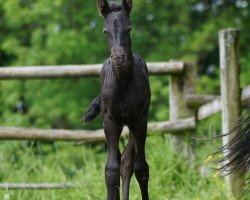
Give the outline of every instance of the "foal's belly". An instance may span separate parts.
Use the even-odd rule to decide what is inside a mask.
[[[135,99],[130,99],[124,98],[124,100],[122,100],[117,104],[114,106],[107,109],[107,110],[111,115],[113,117],[126,124],[127,123],[132,120],[133,120],[137,119],[143,115],[145,108],[146,101],[145,97],[136,96],[138,97]]]

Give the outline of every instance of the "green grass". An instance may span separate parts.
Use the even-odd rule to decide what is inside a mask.
[[[60,183],[69,182],[79,184],[79,188],[60,190],[0,190],[0,199],[7,200],[75,200],[81,199],[88,200],[102,200],[106,198],[106,194],[104,176],[104,168],[106,159],[106,155],[103,144],[91,145],[83,145],[79,146],[72,142],[55,142],[55,149],[51,145],[45,144],[41,145],[41,152],[39,153],[32,147],[28,147],[26,142],[3,141],[0,147],[0,182],[27,183]],[[217,173],[209,168],[216,166],[206,162],[206,156],[217,148],[220,144],[220,140],[209,142],[204,140],[217,134],[217,128],[212,121],[217,121],[218,117],[214,119],[206,121],[200,125],[197,130],[195,149],[196,154],[194,162],[187,166],[184,156],[182,152],[175,153],[174,149],[170,142],[170,135],[166,135],[158,134],[153,136],[149,136],[147,140],[146,152],[147,158],[150,168],[150,174],[149,189],[150,199],[157,200],[233,200],[225,190],[224,179],[214,177]],[[141,199],[138,184],[133,176],[131,184],[130,199],[135,200]],[[206,168],[207,173],[206,177],[200,175],[201,168]],[[123,143],[119,144],[123,149]]]

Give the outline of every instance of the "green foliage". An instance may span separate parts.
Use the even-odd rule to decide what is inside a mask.
[[[141,55],[148,61],[162,61],[172,59],[181,59],[193,61],[198,63],[200,74],[197,90],[198,93],[219,93],[218,46],[218,30],[231,26],[240,28],[242,32],[241,42],[242,56],[242,70],[241,81],[243,86],[249,83],[249,71],[248,63],[250,58],[248,41],[250,43],[249,30],[249,5],[244,1],[229,1],[221,2],[172,0],[168,1],[152,0],[145,1],[133,0],[134,7],[131,18],[133,26],[132,34],[133,46],[134,51]],[[0,42],[0,65],[50,65],[96,63],[102,63],[108,55],[108,46],[102,33],[103,20],[98,13],[95,1],[77,1],[59,0],[54,1],[42,0],[31,1],[27,0],[12,0],[6,1],[0,0],[0,27],[1,31]],[[0,110],[2,114],[0,118],[2,125],[30,126],[45,127],[53,127],[57,120],[64,118],[64,127],[73,128],[81,128],[80,117],[93,97],[97,95],[99,90],[99,80],[78,80],[34,81],[14,81],[1,83]],[[150,115],[150,120],[162,120],[167,119],[168,113],[168,82],[166,77],[151,77],[152,101]],[[22,114],[15,112],[15,106],[21,99],[27,107],[27,112]],[[91,127],[100,127],[101,123],[92,123]]]
[[[75,189],[53,190],[40,191],[36,190],[0,190],[0,198],[8,197],[13,200],[20,199],[39,199],[44,200],[49,199],[53,200],[60,199],[79,199],[100,200],[105,199],[106,193],[104,177],[105,157],[102,144],[90,148],[86,145],[82,146],[77,146],[72,143],[57,142],[55,148],[50,144],[41,144],[40,149],[40,153],[35,151],[35,147],[28,147],[26,142],[3,142],[0,147],[1,155],[0,159],[1,163],[1,171],[0,182],[51,183],[64,183],[69,182],[77,184],[79,187]],[[209,163],[206,157],[208,151],[212,151],[219,145],[217,140],[213,142],[206,142],[207,133],[200,127],[200,134],[197,136],[198,142],[194,151],[199,152],[196,162],[187,167],[183,153],[176,154],[173,147],[170,143],[170,139],[169,135],[156,135],[148,137],[146,149],[146,154],[150,168],[149,191],[150,199],[169,199],[192,200],[196,199],[223,200],[233,200],[226,191],[223,179],[216,177],[218,174],[210,168],[216,167]],[[130,198],[132,200],[140,199],[140,192],[138,184],[133,176],[131,181]],[[215,130],[212,125],[209,132],[212,136]],[[205,168],[206,174],[202,176],[200,173],[204,173]],[[213,120],[209,122],[214,125]],[[120,143],[121,148],[125,147]]]
[[[158,0],[133,0],[132,23],[132,36],[133,50],[148,61],[165,61],[171,59],[183,60],[197,62],[199,69],[199,74],[196,93],[207,94],[220,94],[219,77],[218,30],[229,27],[235,27],[241,29],[241,83],[242,87],[249,84],[250,70],[249,66],[250,58],[250,24],[250,6],[247,0],[216,1],[198,0],[170,0],[166,1]],[[0,66],[54,65],[71,64],[102,63],[109,55],[108,46],[102,33],[103,25],[103,20],[98,13],[95,0],[53,0],[0,0]],[[80,190],[58,191],[53,190],[40,192],[24,191],[1,191],[0,196],[5,194],[10,195],[10,199],[103,199],[105,188],[103,174],[105,155],[98,145],[93,148],[88,146],[76,147],[71,144],[57,143],[56,151],[46,149],[46,155],[40,157],[34,154],[33,148],[27,148],[25,143],[5,142],[0,147],[1,170],[0,179],[5,182],[61,182],[68,181],[77,182],[81,185]],[[99,79],[95,78],[79,79],[9,81],[0,81],[0,126],[40,127],[45,128],[94,129],[102,127],[101,118],[83,127],[80,120],[83,113],[92,99],[99,93]],[[197,131],[201,139],[197,138],[197,159],[191,170],[186,167],[181,156],[175,156],[170,146],[168,137],[149,138],[147,148],[151,171],[154,177],[150,179],[151,199],[229,199],[218,179],[200,177],[198,172],[208,152],[212,152],[217,144],[204,143],[203,139],[207,139],[211,133],[220,132],[220,117],[217,116],[199,124]],[[164,76],[150,77],[152,96],[150,111],[150,121],[166,120],[168,116],[168,77]],[[133,180],[131,192],[133,199],[139,199],[139,189]]]

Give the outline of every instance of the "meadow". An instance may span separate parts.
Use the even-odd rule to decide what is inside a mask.
[[[102,200],[106,198],[106,193],[104,177],[104,170],[106,158],[105,146],[104,143],[81,144],[73,142],[55,142],[54,145],[41,143],[38,149],[24,141],[20,142],[12,141],[2,141],[0,148],[0,167],[1,173],[0,182],[17,183],[74,183],[78,187],[67,189],[33,190],[11,190],[5,189],[0,191],[0,199],[7,200],[74,200],[80,199],[93,200]],[[171,144],[171,135],[167,134],[150,134],[147,139],[146,152],[147,158],[150,168],[150,176],[149,187],[150,199],[165,200],[234,200],[226,191],[224,180],[217,171],[211,169],[218,167],[212,161],[210,154],[220,146],[221,140],[206,141],[219,133],[220,129],[217,122],[220,121],[220,114],[218,114],[198,125],[194,138],[195,142],[194,146],[195,156],[191,163],[187,164],[185,157],[185,152],[176,152]],[[138,185],[133,175],[131,183],[130,198],[132,200],[140,199],[140,193]],[[123,149],[127,139],[120,142],[120,148]]]
[[[250,69],[249,65],[250,57],[250,5],[247,0],[216,1],[198,0],[187,1],[181,0],[149,0],[145,1],[133,0],[133,9],[131,15],[132,29],[131,34],[133,50],[144,58],[148,62],[154,62],[174,60],[190,61],[197,64],[198,70],[196,94],[211,94],[220,95],[220,75],[219,64],[218,31],[230,27],[234,27],[240,29],[241,73],[241,87],[249,85]],[[95,1],[70,0],[10,0],[6,1],[0,0],[0,66],[21,66],[87,64],[102,63],[109,55],[108,46],[103,33],[103,20],[99,15]],[[0,200],[101,200],[106,199],[106,191],[104,177],[104,170],[106,159],[105,143],[80,144],[75,142],[55,142],[54,145],[42,143],[38,148],[27,141],[1,141],[0,148],[0,183],[71,183],[76,184],[76,188],[60,190],[0,190]],[[187,165],[185,156],[186,152],[176,152],[171,143],[171,135],[162,133],[151,133],[147,139],[146,154],[150,169],[149,192],[151,200],[234,200],[226,191],[224,180],[218,172],[212,169],[219,167],[211,162],[211,157],[206,157],[221,145],[221,139],[207,141],[215,136],[221,134],[221,117],[219,113],[197,124],[197,131],[187,134],[192,134],[195,155],[192,161]],[[83,79],[75,79],[45,80],[17,80],[0,82],[0,127],[26,127],[72,129],[97,129],[102,127],[100,118],[83,127],[79,119],[89,103],[99,92],[99,79],[95,78]],[[168,76],[152,77],[151,82],[152,95],[149,121],[159,121],[168,120],[169,113],[168,96]],[[134,176],[131,183],[130,200],[140,200],[140,191]],[[122,150],[126,140],[119,143]]]

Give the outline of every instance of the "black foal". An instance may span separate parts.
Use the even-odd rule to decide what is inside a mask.
[[[147,120],[150,101],[150,89],[148,77],[148,72],[146,64],[142,58],[132,53],[131,46],[130,32],[131,28],[130,16],[130,12],[132,8],[132,0],[123,0],[121,4],[114,2],[108,4],[106,0],[98,0],[98,7],[100,12],[105,19],[105,23],[103,31],[107,39],[110,48],[111,56],[104,63],[101,74],[101,94],[91,102],[89,109],[85,115],[85,122],[92,120],[101,110],[108,149],[108,153],[105,171],[105,177],[107,189],[107,200],[116,200],[120,199],[120,175],[122,178],[122,200],[129,200],[129,191],[130,179],[134,172],[140,187],[143,200],[148,200],[148,190],[149,168],[145,156],[145,145],[147,129]],[[119,148],[119,139],[124,125],[127,125],[130,131],[128,144],[121,155]]]

